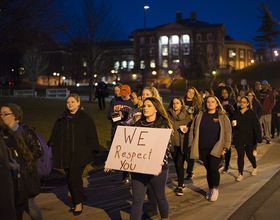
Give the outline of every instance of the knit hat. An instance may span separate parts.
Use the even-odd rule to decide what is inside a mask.
[[[23,117],[23,113],[22,108],[18,105],[14,103],[7,103],[1,106],[4,107],[9,107],[11,111],[14,115],[15,116],[15,120],[17,120],[22,121]]]
[[[261,85],[268,85],[268,82],[265,80],[264,79],[261,83]]]

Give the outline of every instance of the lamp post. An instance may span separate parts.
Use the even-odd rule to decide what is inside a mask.
[[[142,87],[143,89],[146,85],[146,71],[147,61],[146,56],[147,58],[146,53],[146,9],[149,9],[149,6],[144,6],[144,64],[145,66],[143,71],[142,82]]]
[[[168,72],[170,76],[171,74],[171,93],[173,93],[173,72],[174,71],[170,70]]]

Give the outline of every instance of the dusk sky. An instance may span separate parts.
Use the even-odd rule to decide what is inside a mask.
[[[260,7],[264,0],[237,0],[233,1],[227,0],[202,0],[198,1],[182,0],[106,0],[108,3],[112,8],[112,16],[116,17],[120,22],[124,29],[123,32],[125,33],[124,40],[127,40],[129,35],[136,29],[144,28],[144,5],[148,5],[150,7],[146,12],[146,24],[147,28],[151,28],[176,21],[176,11],[180,10],[183,19],[190,18],[190,12],[196,12],[197,20],[214,24],[223,23],[225,26],[227,34],[235,40],[252,42],[256,48],[256,43],[251,39],[258,34],[257,31],[261,24],[261,20],[255,16],[260,16],[261,14],[257,8]],[[273,16],[280,23],[280,0],[267,0],[265,2]],[[78,12],[78,9],[76,3],[72,3]],[[278,39],[278,44],[280,44],[280,39]],[[77,2],[76,0],[72,2]],[[280,25],[278,29],[280,30]]]

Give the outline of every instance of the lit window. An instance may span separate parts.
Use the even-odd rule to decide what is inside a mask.
[[[155,50],[156,49],[152,48],[150,50],[150,56],[155,56]]]
[[[160,39],[161,39],[161,43],[164,45],[168,44],[168,37],[166,36],[161,36]]]
[[[201,41],[202,39],[201,34],[197,34],[196,37],[197,41]]]
[[[212,41],[212,33],[208,33],[207,35],[207,39],[208,41]]]
[[[179,48],[177,47],[173,47],[172,49],[173,55],[177,56],[179,53]]]
[[[207,45],[207,52],[208,54],[212,54],[213,52],[213,46],[211,45]]]
[[[114,69],[117,70],[118,70],[120,65],[119,61],[117,61],[116,63],[115,61]]]
[[[168,60],[163,60],[163,66],[164,68],[168,68]]]
[[[178,44],[179,42],[179,37],[177,35],[173,35],[172,37],[171,35],[171,44]]]
[[[155,37],[150,37],[150,44],[155,44]]]
[[[179,63],[181,61],[177,59],[178,60],[173,60],[173,63]]]
[[[184,46],[183,53],[184,55],[188,55],[189,53],[189,48],[186,44],[186,46]]]
[[[83,65],[84,68],[85,66],[86,68],[87,64],[84,60]]]
[[[145,62],[142,60],[140,63],[140,69],[145,69]]]
[[[150,63],[150,67],[152,68],[156,68],[156,65],[155,60],[151,60]]]
[[[129,70],[134,69],[134,61],[129,61],[128,66],[128,68]]]
[[[190,38],[189,35],[183,35],[182,38],[182,43],[189,43],[190,42]]]
[[[144,37],[141,37],[140,40],[140,45],[144,45],[145,44],[145,40]]]
[[[240,50],[240,58],[244,58],[244,50]]]
[[[162,48],[162,55],[164,56],[168,56],[168,48],[166,46]]]
[[[122,68],[127,68],[127,61],[122,61]]]
[[[243,69],[244,67],[244,61],[240,61],[240,69]]]

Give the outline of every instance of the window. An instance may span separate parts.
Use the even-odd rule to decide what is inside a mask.
[[[168,37],[166,36],[162,36],[160,37],[161,41],[162,46],[163,45],[167,45],[168,43]]]
[[[240,61],[240,69],[243,69],[244,67],[244,61]]]
[[[213,52],[213,46],[211,45],[207,45],[207,52],[208,54],[212,54]]]
[[[128,64],[128,68],[129,70],[134,69],[134,61],[129,61]]]
[[[143,59],[140,63],[140,69],[145,69],[145,63]]]
[[[85,66],[86,68],[87,64],[84,60],[83,65],[84,68]]]
[[[189,53],[189,48],[186,44],[183,49],[183,55],[188,55]]]
[[[208,33],[207,35],[207,39],[208,41],[212,41],[212,33]]]
[[[173,55],[177,56],[179,53],[179,48],[177,47],[173,47],[172,49]]]
[[[168,60],[163,60],[163,66],[164,68],[168,68]]]
[[[234,67],[234,61],[229,61],[229,65],[232,67]]]
[[[179,63],[181,61],[177,59],[178,60],[173,60],[173,63]]]
[[[150,67],[152,68],[156,68],[156,65],[155,60],[151,60],[150,63]]]
[[[240,58],[244,58],[244,50],[240,50]]]
[[[197,34],[196,37],[197,41],[201,41],[202,39],[201,34]]]
[[[155,44],[155,37],[150,37],[150,44]]]
[[[182,43],[190,43],[190,39],[189,35],[183,35],[182,38]]]
[[[140,57],[144,57],[144,48],[140,48]]]
[[[127,61],[122,61],[122,68],[125,68],[126,70],[127,66]]]
[[[150,50],[150,56],[155,56],[155,50],[156,49],[152,48]]]
[[[168,50],[167,46],[166,46],[162,48],[162,55],[164,56],[168,56]]]
[[[119,61],[117,61],[116,63],[115,61],[114,68],[116,70],[118,70],[120,65]]]
[[[173,35],[172,37],[171,35],[171,44],[178,44],[179,42],[179,37],[177,35]]]
[[[229,57],[232,58],[236,55],[233,50],[229,50]]]
[[[144,45],[145,44],[145,40],[144,37],[141,37],[140,40],[140,45]]]

